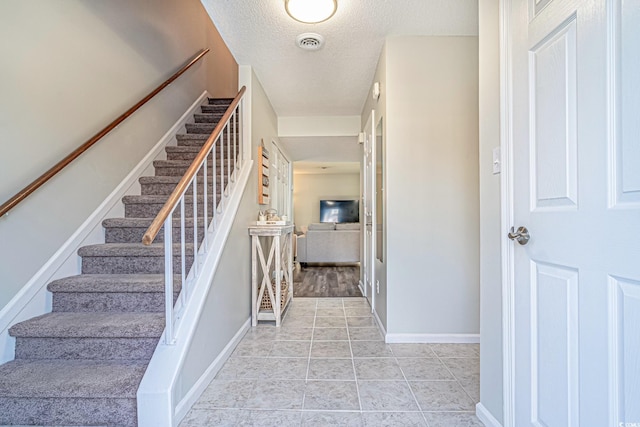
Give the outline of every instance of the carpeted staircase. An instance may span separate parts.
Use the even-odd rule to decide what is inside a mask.
[[[140,178],[141,195],[124,196],[125,217],[104,220],[105,243],[80,248],[78,253],[82,258],[82,274],[57,280],[47,286],[53,297],[53,312],[16,324],[10,328],[10,335],[16,338],[15,360],[0,366],[0,425],[90,425],[137,426],[136,393],[144,372],[164,329],[164,263],[163,230],[149,247],[141,243],[142,236],[230,104],[231,99],[209,99],[209,104],[201,106],[202,114],[195,114],[195,123],[186,125],[187,133],[176,135],[177,146],[166,146],[167,160],[154,162],[155,176]],[[186,196],[187,266],[193,263],[192,196]],[[180,290],[180,257],[174,258],[174,302]],[[180,242],[179,209],[174,219],[174,242]],[[202,178],[200,180],[198,213],[202,214]],[[213,183],[210,169],[208,173],[209,186]],[[178,244],[173,254],[180,254]]]

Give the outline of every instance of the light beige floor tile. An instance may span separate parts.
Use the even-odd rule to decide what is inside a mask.
[[[317,307],[318,309],[329,308],[343,308],[342,298],[320,298],[322,299],[317,299]]]
[[[351,357],[351,351],[348,341],[313,341],[311,351],[311,358],[345,358]]]
[[[425,412],[424,415],[428,422],[430,427],[484,427],[484,424],[476,417],[474,413],[465,413],[429,412]]]
[[[349,336],[352,341],[385,341],[382,335],[377,327],[373,328],[349,328]]]
[[[270,358],[268,359],[263,359],[263,375],[259,378],[264,378],[282,380],[291,380],[305,379],[307,370],[308,362],[308,358]]]
[[[454,378],[442,362],[436,358],[398,358],[398,361],[407,380],[453,380]]]
[[[313,328],[280,328],[275,335],[275,341],[293,340],[297,341],[306,340],[311,340],[312,336]]]
[[[421,412],[364,412],[362,415],[363,423],[364,427],[426,427],[427,425]]]
[[[308,379],[313,380],[325,379],[326,380],[355,380],[353,364],[352,359],[312,359],[309,362]]]
[[[349,307],[345,308],[345,313],[347,317],[352,316],[356,317],[365,316],[371,316],[371,311],[370,307]]]
[[[342,327],[342,328],[346,327],[346,319],[343,317],[316,317],[315,328],[320,328],[331,327],[329,328]]]
[[[213,380],[202,394],[198,401],[194,404],[193,408],[209,409],[242,408],[246,406],[246,403],[255,387],[255,380]]]
[[[360,410],[357,387],[355,381],[308,381],[305,392],[304,405],[304,410]]]
[[[457,381],[410,381],[411,387],[422,410],[425,411],[472,411],[474,408],[474,403],[458,383]]]
[[[281,325],[282,328],[309,328],[314,326],[315,316],[305,316],[293,317],[289,318],[287,315]]]
[[[463,388],[475,403],[478,403],[480,400],[480,392],[479,375],[477,379],[459,381]]]
[[[415,343],[417,344],[392,344],[390,345],[393,352],[396,357],[423,357],[425,358],[436,357],[431,348],[431,344]]]
[[[310,349],[311,343],[310,341],[277,341],[273,343],[271,351],[269,355],[271,357],[285,357],[308,358]]]
[[[313,339],[315,341],[329,341],[348,340],[349,338],[346,328],[314,328]]]
[[[456,379],[461,380],[470,380],[479,377],[480,371],[479,362],[479,358],[441,358],[442,362],[447,366]]]
[[[329,412],[303,411],[302,426],[309,427],[357,427],[362,427],[362,421],[360,413],[356,412]]]
[[[250,328],[247,332],[243,338],[243,341],[255,340],[258,341],[269,341],[273,340],[276,335],[276,328],[271,325],[258,325],[260,326]]]
[[[440,357],[447,358],[451,357],[456,358],[479,358],[479,344],[431,344],[432,350]]]
[[[275,426],[282,427],[299,427],[301,422],[302,415],[302,411],[293,411],[251,410],[240,425],[250,427],[271,427]]]
[[[371,316],[360,316],[356,317],[347,317],[347,324],[349,328],[372,327],[377,326],[375,319]]]
[[[419,409],[406,381],[358,381],[359,392],[363,410],[368,411],[416,411]]]
[[[179,427],[208,427],[212,426],[227,427],[234,427],[241,425],[246,416],[248,416],[248,411],[235,409],[192,409],[186,416],[180,424]]]
[[[230,357],[266,357],[270,354],[273,344],[272,340],[253,340],[242,340],[238,345]]]
[[[395,358],[366,358],[364,359],[354,359],[354,362],[356,374],[358,380],[400,380],[404,379],[402,372]]]
[[[316,311],[315,315],[319,317],[344,317],[345,313],[343,308],[341,307],[339,308],[318,308]]]
[[[371,357],[392,357],[393,354],[389,345],[383,342],[369,341],[355,341],[350,343],[352,348],[354,358]]]
[[[263,367],[268,359],[263,358],[243,357],[239,357],[237,358],[229,358],[217,375],[215,379],[256,379],[267,378],[266,373]]]
[[[365,298],[357,297],[352,297],[350,298],[344,298],[342,299],[344,307],[346,308],[355,307],[359,308],[362,307],[370,308],[370,306],[368,302]]]
[[[256,408],[277,410],[278,409],[301,409],[304,396],[305,382],[301,380],[273,381],[256,381],[252,395],[248,398],[246,407],[252,409]]]

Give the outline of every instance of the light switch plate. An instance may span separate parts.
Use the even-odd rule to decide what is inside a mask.
[[[494,175],[499,174],[501,171],[501,151],[499,146],[492,149],[492,170]]]

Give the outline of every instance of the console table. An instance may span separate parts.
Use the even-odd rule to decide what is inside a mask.
[[[292,253],[294,225],[253,225],[248,228],[252,241],[252,286],[251,290],[252,306],[252,326],[256,326],[258,321],[262,320],[269,321],[275,321],[276,327],[280,326],[283,312],[293,297],[293,258]],[[268,295],[273,309],[269,311],[261,309],[261,304],[264,293]],[[281,280],[285,280],[288,291],[286,302],[281,306]],[[276,280],[275,293],[271,286],[271,277],[274,273]],[[270,240],[270,244],[262,246],[265,239],[261,242],[261,237]],[[261,278],[258,270],[260,265]]]

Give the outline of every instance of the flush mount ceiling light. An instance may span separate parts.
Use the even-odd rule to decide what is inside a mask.
[[[285,8],[288,14],[294,19],[303,23],[319,23],[327,20],[333,16],[337,9],[337,0],[285,0]]]

